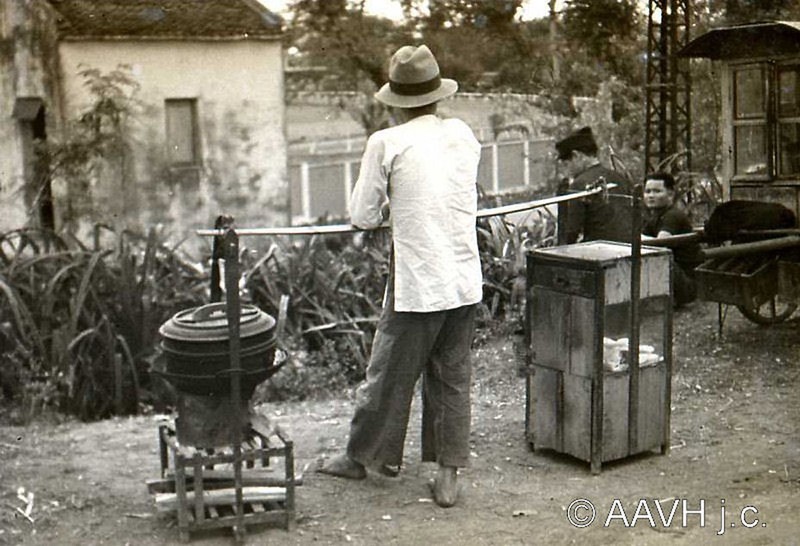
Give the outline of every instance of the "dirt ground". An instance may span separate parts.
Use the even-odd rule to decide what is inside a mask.
[[[531,452],[524,436],[525,389],[512,341],[503,335],[485,341],[475,350],[475,364],[472,466],[461,473],[461,503],[445,510],[430,502],[427,484],[436,468],[418,461],[419,407],[415,404],[403,471],[397,479],[371,474],[365,481],[352,483],[313,473],[316,461],[343,449],[352,408],[350,392],[338,400],[265,406],[262,410],[287,430],[296,444],[296,469],[303,473],[303,485],[297,489],[296,527],[290,531],[262,526],[248,529],[247,543],[324,544],[664,544],[800,544],[800,319],[769,328],[756,327],[731,309],[721,338],[717,334],[717,306],[700,302],[675,316],[675,369],[673,377],[671,450],[668,455],[648,454],[605,465],[600,475],[592,475],[586,463],[549,452]],[[159,475],[155,415],[90,423],[40,423],[25,427],[0,426],[0,544],[153,544],[178,543],[178,532],[172,515],[156,513],[143,482]],[[192,544],[232,544],[228,529],[191,535]],[[594,504],[596,517],[591,525],[578,529],[568,518],[586,519],[590,510],[579,498]],[[20,487],[35,495],[29,521],[22,513],[28,505],[18,495]]]

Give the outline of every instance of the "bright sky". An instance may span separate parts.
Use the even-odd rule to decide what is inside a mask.
[[[402,9],[398,0],[366,0],[366,11],[373,14],[389,18],[394,20],[398,20],[402,18]],[[530,19],[546,17],[548,13],[548,0],[526,0],[523,4],[523,9],[522,18],[526,20]],[[285,12],[290,0],[258,0],[272,11],[281,14]],[[557,0],[557,8],[560,8],[562,1]]]

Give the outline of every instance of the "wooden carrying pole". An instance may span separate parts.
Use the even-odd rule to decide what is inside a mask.
[[[564,202],[580,199],[603,192],[617,186],[614,184],[608,184],[604,187],[599,187],[589,190],[546,198],[522,203],[478,210],[477,217],[482,218],[522,212]],[[297,226],[266,228],[242,228],[235,230],[239,236],[313,235],[336,234],[359,232],[363,230],[350,224],[335,224],[337,225],[314,226]],[[195,232],[201,236],[222,236],[225,229],[216,224],[214,229],[200,229]],[[390,227],[387,221],[380,228]]]
[[[632,191],[631,257],[630,331],[629,335],[628,362],[630,374],[629,379],[628,418],[628,452],[634,453],[638,452],[639,383],[639,360],[640,316],[641,248],[641,228],[642,224],[641,195],[642,189],[641,185],[636,185]]]
[[[244,510],[242,484],[242,458],[241,454],[242,436],[241,393],[240,329],[239,272],[238,254],[239,250],[238,237],[234,229],[228,227],[223,235],[225,266],[226,310],[229,333],[229,342],[231,385],[232,446],[234,459],[235,512],[237,519],[234,529],[234,533],[237,538],[241,536],[244,531],[243,521],[244,517]]]

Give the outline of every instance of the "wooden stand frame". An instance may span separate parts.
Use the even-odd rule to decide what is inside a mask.
[[[295,517],[295,485],[293,444],[279,428],[270,426],[264,419],[255,418],[239,452],[240,461],[246,465],[238,479],[241,491],[242,513],[237,515],[236,479],[232,468],[237,458],[231,449],[205,450],[178,444],[174,427],[170,422],[159,426],[159,447],[161,466],[161,479],[148,482],[149,492],[156,495],[156,504],[160,511],[175,511],[181,541],[188,541],[190,531],[228,527],[233,529],[235,537],[240,541],[245,535],[245,525],[276,524],[288,530],[293,528]],[[283,471],[270,465],[275,458],[283,458]]]

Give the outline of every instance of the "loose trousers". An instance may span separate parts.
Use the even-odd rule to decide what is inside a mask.
[[[352,459],[366,466],[386,465],[401,466],[411,404],[417,379],[423,377],[422,460],[457,467],[468,466],[471,411],[470,400],[471,373],[470,350],[474,332],[476,304],[444,311],[421,313],[395,311],[390,293],[380,319],[373,344],[365,381],[356,392],[356,408],[351,423],[347,452]]]

